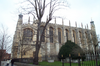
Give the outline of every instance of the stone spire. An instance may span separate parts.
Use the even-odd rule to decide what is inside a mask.
[[[35,17],[33,15],[33,24],[35,21]]]
[[[87,25],[87,30],[88,28],[88,23]]]
[[[19,14],[18,23],[21,24],[22,24],[23,20],[23,15],[21,14]]]
[[[30,17],[29,15],[28,22],[29,24],[30,22]]]
[[[64,21],[62,17],[62,25],[64,25]]]
[[[92,18],[90,22],[91,30],[95,31],[95,25],[93,20],[92,22]]]
[[[69,21],[69,26],[71,26],[70,19]]]
[[[77,22],[75,22],[75,26],[77,27]]]
[[[55,19],[55,25],[56,23],[56,17]]]
[[[81,26],[83,29],[83,24],[81,22]]]
[[[86,30],[86,26],[85,24],[85,28]]]

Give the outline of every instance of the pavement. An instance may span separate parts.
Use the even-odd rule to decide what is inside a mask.
[[[6,66],[7,63],[9,63],[9,66],[11,66],[11,60],[6,60],[8,61],[1,61],[1,66]],[[14,65],[12,66],[16,66],[18,65]]]
[[[8,65],[11,66],[11,63]],[[12,66],[16,66],[18,65],[14,65]]]
[[[35,65],[24,63],[14,62],[14,65],[12,66],[38,66],[40,65]],[[8,61],[1,61],[1,66],[6,66],[8,62],[9,64],[9,66],[11,66],[11,60],[6,60]]]

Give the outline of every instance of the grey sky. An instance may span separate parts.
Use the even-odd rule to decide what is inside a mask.
[[[94,22],[96,29],[96,33],[99,34],[100,34],[99,25],[100,27],[100,0],[68,0],[68,2],[70,5],[70,6],[66,11],[62,12],[62,15],[68,19],[66,19],[64,20],[67,25],[68,25],[69,19],[70,21],[72,26],[75,26],[75,21],[76,21],[79,28],[81,25],[82,22],[84,27],[87,23],[90,28],[90,24],[91,18],[92,16],[92,19]],[[20,13],[17,13],[17,9],[19,4],[17,3],[21,0],[0,0],[0,24],[2,24],[6,26],[7,28],[8,26],[9,32],[13,37],[14,31],[15,31],[18,18],[18,14]]]

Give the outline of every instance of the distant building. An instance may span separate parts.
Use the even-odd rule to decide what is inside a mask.
[[[1,61],[5,61],[11,59],[11,54],[6,53],[6,50],[0,50],[0,56],[2,57],[1,60]]]
[[[64,25],[64,21],[62,19],[62,25],[56,24],[56,20],[55,18],[55,23],[53,24],[54,23],[49,23],[47,26],[47,30],[45,30],[44,37],[42,39],[42,47],[40,48],[39,57],[43,57],[48,56],[46,57],[51,56],[49,57],[54,56],[58,57],[57,56],[57,55],[61,46],[66,42],[68,41],[66,40],[72,40],[70,41],[74,42],[80,46],[83,50],[87,52],[87,51],[92,50],[90,51],[94,51],[94,47],[92,39],[94,35],[96,37],[95,26],[94,21],[92,21],[90,22],[91,28],[92,29],[88,29],[88,25],[86,29],[86,26],[84,30],[82,23],[81,26],[81,28],[78,28],[77,25],[77,23],[75,23],[76,26],[74,27],[71,26],[70,21],[69,22],[69,26]],[[23,21],[23,15],[20,14],[19,17],[16,27],[16,29],[15,34],[13,39],[12,54],[12,58],[34,58],[35,48],[36,35],[37,24],[38,20],[34,20],[32,25],[30,22],[30,17],[27,24],[24,24]],[[45,22],[42,22],[42,24],[41,22],[40,35],[42,31],[45,24]],[[45,35],[48,35],[49,38],[46,38]],[[44,60],[44,58],[41,59]],[[96,40],[98,39],[94,39]]]

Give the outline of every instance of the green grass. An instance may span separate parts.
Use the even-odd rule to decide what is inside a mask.
[[[42,66],[62,66],[62,62],[58,61],[52,62],[54,63],[48,63],[50,62],[42,61],[44,62],[39,62],[39,65]],[[95,61],[85,61],[84,60],[83,65],[80,66],[86,66],[95,65]],[[78,63],[71,63],[71,66],[78,66]],[[70,64],[68,63],[64,63],[64,66],[70,66]],[[100,64],[100,61],[98,61],[99,62]],[[81,63],[82,65],[82,62]]]
[[[48,63],[50,62],[42,61],[44,62],[39,62],[39,65],[44,66],[62,66],[62,62],[58,61],[52,62],[54,63]],[[70,64],[68,63],[64,63],[64,66],[70,66]],[[72,66],[78,66],[78,64],[76,63],[72,63]]]

